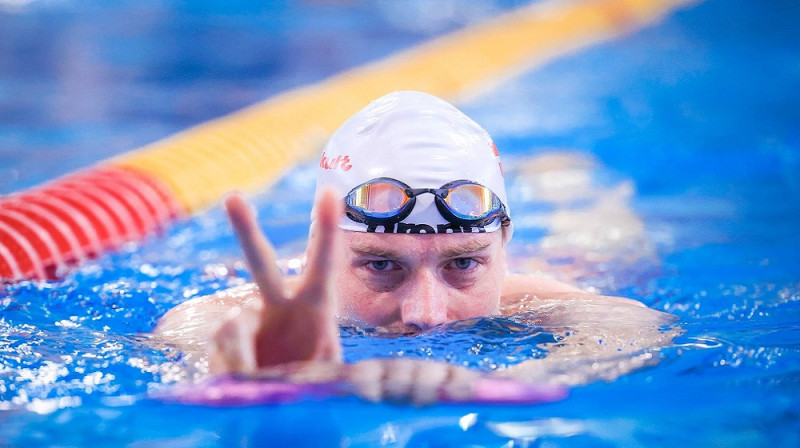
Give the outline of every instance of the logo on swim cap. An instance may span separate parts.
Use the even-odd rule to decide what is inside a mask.
[[[323,169],[330,170],[335,170],[340,169],[343,171],[349,171],[352,167],[350,160],[348,155],[338,155],[334,158],[330,158],[326,157],[326,153],[323,151],[321,158],[319,167]]]
[[[412,189],[435,189],[457,180],[466,180],[487,188],[504,205],[505,223],[509,212],[503,174],[496,146],[486,131],[472,120],[447,102],[429,94],[411,91],[401,91],[386,95],[374,101],[347,120],[332,136],[323,150],[318,171],[317,196],[326,188],[332,187],[344,196],[354,188],[376,178],[397,179]],[[346,230],[384,233],[424,233],[491,232],[501,227],[501,220],[497,219],[477,227],[454,224],[441,213],[432,194],[417,195],[412,211],[399,222],[384,226],[358,222],[346,216],[340,221],[339,227]]]
[[[500,160],[500,155],[495,143],[492,140],[491,145],[491,147],[494,155],[497,159],[498,167],[500,171],[500,176],[504,176],[503,170],[502,168],[502,164]]]
[[[374,233],[396,233],[407,234],[460,233],[486,233],[486,228],[483,226],[471,227],[473,226],[461,226],[452,223],[444,224],[440,224],[433,226],[426,224],[417,224],[402,222],[394,224],[380,225],[367,225],[366,232]]]

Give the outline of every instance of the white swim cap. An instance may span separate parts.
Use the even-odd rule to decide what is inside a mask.
[[[386,95],[374,101],[347,120],[331,137],[323,151],[319,165],[316,197],[326,188],[333,187],[343,198],[355,187],[374,179],[384,177],[395,179],[413,188],[438,188],[455,180],[468,180],[489,188],[500,200],[509,214],[503,175],[497,150],[489,134],[480,126],[450,104],[434,96],[422,92],[402,91]],[[442,233],[458,231],[437,209],[433,194],[422,194],[416,197],[416,202],[410,214],[397,225],[371,227],[344,216],[338,226],[344,230],[396,233]],[[489,232],[500,229],[502,221],[498,218],[482,227],[465,229],[462,231]]]

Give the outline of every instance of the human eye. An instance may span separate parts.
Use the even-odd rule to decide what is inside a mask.
[[[398,265],[394,262],[389,260],[374,260],[367,262],[367,268],[373,271],[378,272],[388,272],[396,269]]]
[[[450,267],[455,270],[466,271],[475,268],[478,264],[476,260],[472,258],[454,258],[450,263]]]

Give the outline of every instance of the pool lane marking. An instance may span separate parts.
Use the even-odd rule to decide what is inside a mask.
[[[555,58],[646,25],[677,8],[700,0],[550,0],[530,5],[443,36],[382,59],[338,74],[318,83],[284,92],[260,103],[187,130],[115,158],[32,189],[0,198],[0,208],[11,207],[13,203],[35,203],[60,217],[47,229],[57,241],[59,236],[79,245],[47,260],[35,260],[32,266],[19,266],[25,254],[16,254],[10,249],[31,246],[31,241],[17,242],[13,233],[0,236],[0,279],[16,281],[25,278],[44,278],[61,259],[74,263],[165,227],[169,222],[217,203],[226,192],[236,189],[252,193],[267,187],[292,165],[315,156],[329,135],[348,117],[380,95],[396,90],[422,90],[455,102]],[[96,199],[101,192],[82,194],[74,188],[75,183],[90,185],[101,175],[106,196],[114,189],[138,191],[152,219],[139,215],[142,232],[135,232],[132,223],[117,221],[132,218],[128,203],[108,204]]]

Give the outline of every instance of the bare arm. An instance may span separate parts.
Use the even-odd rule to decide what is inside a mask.
[[[553,334],[557,341],[541,346],[549,353],[544,358],[528,360],[497,374],[517,380],[542,384],[574,385],[599,380],[610,381],[626,373],[658,362],[657,349],[672,345],[672,339],[683,331],[678,327],[669,327],[675,320],[674,316],[647,307],[639,301],[621,297],[597,295],[558,281],[535,275],[513,275],[508,275],[504,283],[501,313],[540,327],[544,331]]]
[[[544,295],[556,293],[567,293],[571,292],[584,293],[584,291],[574,286],[539,275],[531,274],[507,274],[504,280],[502,294],[504,296],[524,294]]]
[[[541,384],[572,385],[584,384],[598,380],[611,381],[624,374],[659,362],[659,349],[673,345],[673,339],[684,331],[674,324],[676,320],[675,316],[649,308],[637,301],[624,298],[568,293],[560,297],[528,300],[523,300],[502,310],[506,315],[516,315],[515,319],[540,327],[543,332],[552,334],[555,341],[539,346],[547,352],[547,356],[523,362],[497,374],[516,380]]]
[[[583,290],[575,286],[571,285],[539,275],[531,274],[507,274],[503,283],[501,305],[501,314],[512,314],[527,311],[533,302],[544,299],[551,300],[586,299],[592,299],[601,298],[609,304],[626,304],[636,306],[645,306],[636,300],[620,297],[598,295]]]
[[[287,281],[278,273],[272,248],[259,230],[247,204],[239,196],[231,196],[226,204],[232,224],[239,238],[249,266],[257,285],[247,285],[187,302],[166,313],[155,332],[164,336],[191,334],[194,342],[211,338],[203,349],[208,353],[210,369],[215,373],[232,372],[256,373],[269,369],[289,381],[325,381],[330,372],[339,372],[336,379],[351,382],[360,396],[373,400],[387,398],[421,403],[437,401],[441,388],[448,388],[447,396],[466,400],[473,392],[471,385],[484,376],[473,371],[439,362],[404,360],[369,360],[349,368],[340,364],[341,350],[335,316],[335,297],[331,289],[331,246],[337,243],[337,224],[340,201],[328,194],[317,204],[320,211],[316,231],[309,242],[308,263],[304,276]],[[566,305],[577,298],[602,299],[607,307],[614,301],[641,306],[638,302],[620,298],[605,298],[584,292],[575,287],[538,276],[509,275],[503,285],[504,307],[508,312],[535,311],[537,316],[547,316],[541,307],[545,302]],[[564,360],[576,354],[568,351],[583,344],[573,336],[567,343],[552,347],[548,362],[522,365],[505,373],[513,379],[536,380],[544,367],[557,365],[556,359]],[[303,377],[316,371],[323,375],[317,379]],[[533,301],[520,300],[519,297],[535,297]]]

